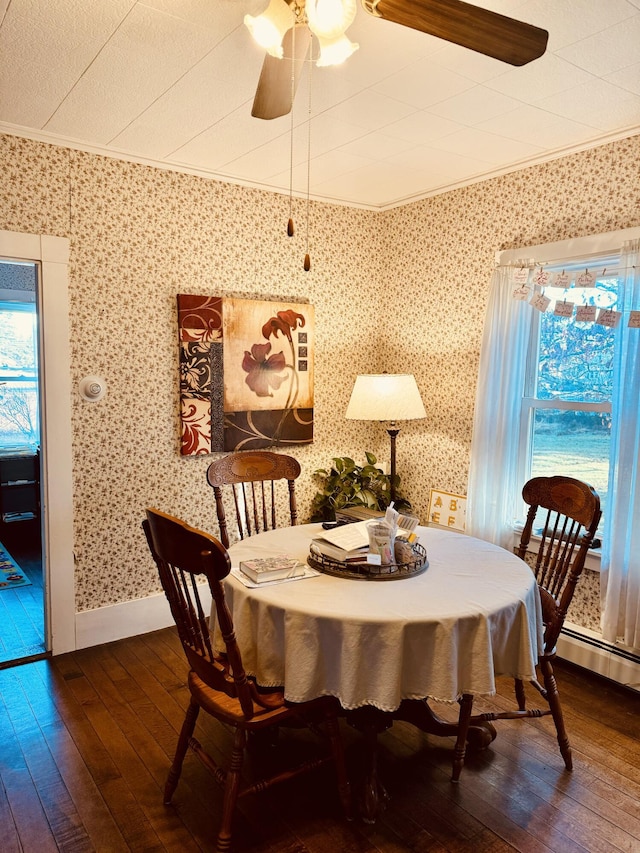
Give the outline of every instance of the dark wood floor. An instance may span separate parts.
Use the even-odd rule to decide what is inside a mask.
[[[401,722],[380,737],[381,768],[391,800],[376,825],[342,821],[329,768],[258,797],[244,799],[236,823],[238,853],[357,853],[410,851],[496,853],[514,850],[539,853],[598,853],[640,850],[640,696],[564,664],[557,669],[576,763],[572,775],[563,769],[550,719],[502,722],[492,748],[469,759],[458,786],[449,782],[452,741],[428,736]],[[220,813],[220,791],[194,756],[189,756],[172,807],[162,806],[162,789],[186,703],[185,666],[173,629],[166,630],[0,671],[0,847],[4,853],[163,851],[211,850]],[[231,735],[208,718],[198,724],[200,737],[214,752],[228,749]],[[351,776],[357,781],[362,743],[359,733],[343,725]],[[308,746],[304,733],[282,733],[281,748],[296,751]],[[503,680],[493,704],[504,707],[510,699],[510,684]]]
[[[42,559],[39,520],[0,523],[0,540],[16,562],[31,581],[31,585],[0,591],[0,667],[10,664],[15,660],[26,659],[44,653],[46,646],[44,623],[44,609]]]

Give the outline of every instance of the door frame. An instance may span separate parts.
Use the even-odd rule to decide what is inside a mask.
[[[73,509],[70,342],[68,274],[70,244],[67,238],[0,230],[0,256],[12,260],[36,261],[40,267],[38,304],[40,325],[41,449],[43,562],[45,622],[47,637],[47,649],[55,655],[76,649],[74,556],[73,551]]]

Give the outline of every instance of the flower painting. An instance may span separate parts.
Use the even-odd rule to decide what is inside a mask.
[[[180,355],[181,453],[187,455],[308,443],[313,441],[313,380],[314,311],[312,306],[302,303],[285,303],[231,298],[178,295]]]

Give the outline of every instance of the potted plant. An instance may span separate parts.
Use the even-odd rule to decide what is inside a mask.
[[[373,454],[366,451],[366,465],[357,465],[355,461],[349,457],[333,457],[331,469],[317,469],[312,476],[320,488],[312,500],[311,521],[335,521],[335,511],[342,508],[356,506],[385,510],[390,502],[391,477],[376,465],[377,459]],[[400,477],[396,475],[395,480],[396,495],[394,507],[403,513],[411,509],[411,504],[400,492]]]

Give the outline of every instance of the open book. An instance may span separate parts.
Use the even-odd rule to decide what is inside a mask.
[[[336,547],[345,551],[351,551],[368,548],[369,542],[367,527],[368,521],[359,522],[342,525],[332,529],[323,531],[314,536],[314,540],[318,540],[327,542]]]
[[[370,520],[341,525],[331,530],[324,530],[312,539],[322,553],[339,560],[356,559],[360,556],[364,561],[369,545],[369,537],[367,527]],[[413,523],[413,518],[402,516],[400,518],[407,518],[411,524],[411,530],[404,527],[398,526],[396,533],[396,539],[405,538],[411,543],[417,538],[413,530],[417,524],[417,519]]]

